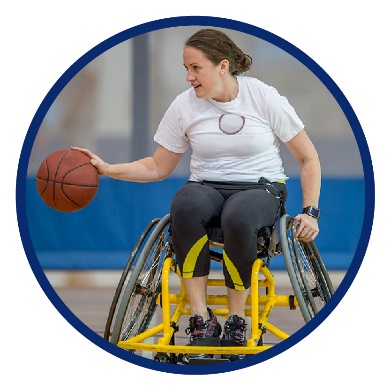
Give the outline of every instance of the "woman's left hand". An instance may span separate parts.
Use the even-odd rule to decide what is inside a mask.
[[[293,219],[299,222],[296,230],[298,239],[304,242],[309,242],[315,239],[319,232],[318,221],[314,218],[306,214],[299,214]]]

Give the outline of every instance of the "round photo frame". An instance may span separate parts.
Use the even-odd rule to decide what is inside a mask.
[[[33,118],[25,139],[20,156],[17,178],[16,192],[17,214],[22,242],[32,270],[39,284],[52,303],[67,321],[86,338],[109,353],[121,359],[146,368],[163,372],[183,374],[208,374],[219,373],[236,370],[258,364],[282,353],[302,340],[320,325],[336,307],[345,295],[359,270],[365,255],[370,237],[374,213],[374,201],[375,197],[374,176],[370,154],[363,130],[350,104],[340,89],[326,72],[314,61],[299,49],[285,40],[265,30],[242,22],[214,17],[185,16],[169,18],[145,23],[125,30],[105,40],[90,50],[67,69],[46,95]],[[114,46],[124,41],[152,31],[179,26],[212,26],[236,30],[263,39],[285,51],[294,57],[315,74],[333,96],[343,111],[353,131],[362,161],[365,185],[365,208],[360,239],[351,264],[341,284],[328,304],[317,316],[290,337],[265,352],[234,362],[205,366],[191,366],[171,365],[154,361],[136,355],[132,355],[108,342],[84,324],[60,299],[47,279],[38,259],[31,238],[26,210],[26,181],[28,164],[31,152],[37,133],[46,114],[53,102],[63,89],[78,72],[95,58]]]

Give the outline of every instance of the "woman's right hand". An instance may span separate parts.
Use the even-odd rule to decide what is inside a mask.
[[[79,151],[85,154],[91,159],[90,161],[93,166],[97,169],[99,174],[102,175],[107,175],[109,167],[109,164],[104,161],[99,157],[87,149],[71,146],[71,149],[74,150]]]

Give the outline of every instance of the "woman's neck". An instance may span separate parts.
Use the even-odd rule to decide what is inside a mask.
[[[239,87],[238,82],[236,77],[231,75],[227,75],[227,76],[224,83],[222,92],[218,97],[214,98],[213,99],[218,102],[229,102],[237,98],[239,90]]]

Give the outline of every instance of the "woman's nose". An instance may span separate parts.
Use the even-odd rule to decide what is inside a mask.
[[[193,81],[195,79],[194,76],[191,71],[188,71],[187,74],[187,79],[185,79],[189,82]]]

